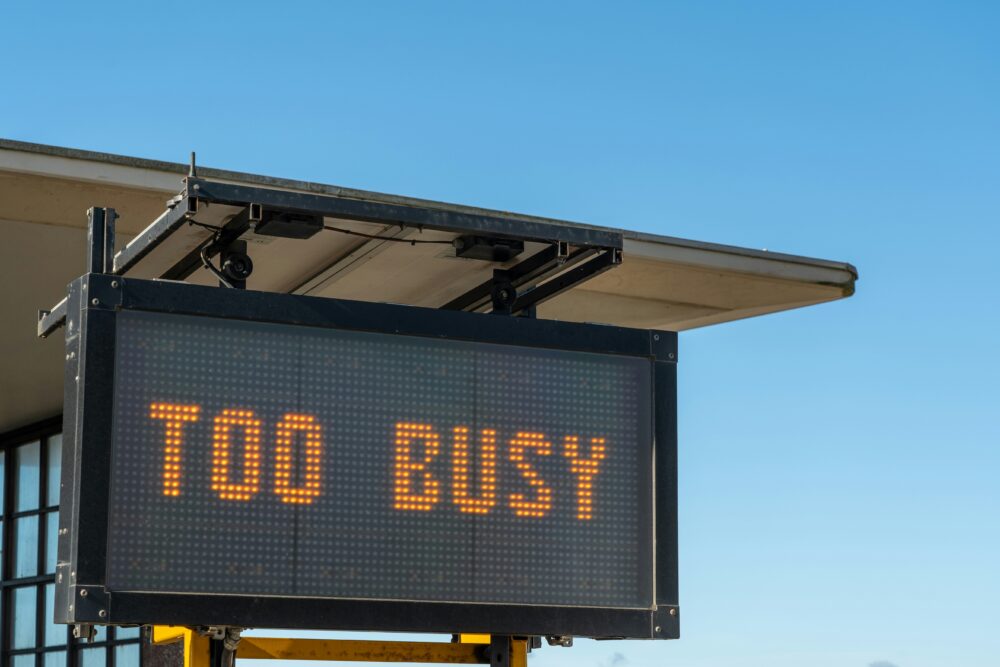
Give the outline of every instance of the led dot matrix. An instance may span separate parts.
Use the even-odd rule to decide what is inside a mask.
[[[214,418],[213,439],[213,456],[211,482],[211,488],[218,493],[220,498],[226,500],[249,500],[260,490],[261,462],[261,437],[262,423],[251,410],[226,409]],[[231,466],[232,432],[237,428],[243,433],[243,483],[232,483],[230,471]]]
[[[178,405],[167,403],[152,403],[148,414],[151,418],[165,421],[162,482],[162,494],[166,496],[180,496],[181,465],[182,457],[183,427],[184,423],[197,421],[199,417],[200,406],[194,405]]]
[[[652,596],[651,442],[651,364],[643,358],[132,311],[118,314],[107,581],[114,590],[570,605],[646,608]]]
[[[277,466],[274,489],[284,503],[301,504],[310,504],[320,493],[321,484],[322,430],[314,416],[301,414],[286,414],[283,420],[277,425],[276,454]],[[300,487],[292,487],[292,479],[294,462],[293,449],[296,432],[302,432],[305,456],[303,483]]]
[[[482,429],[480,433],[480,470],[479,494],[472,497],[470,490],[469,427],[457,425],[454,429],[454,444],[452,452],[452,494],[454,502],[462,512],[477,514],[487,514],[497,503],[497,452],[496,431],[492,429]]]

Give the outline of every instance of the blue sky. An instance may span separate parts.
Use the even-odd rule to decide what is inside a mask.
[[[572,650],[547,648],[532,656],[533,665],[820,667],[997,665],[1000,653],[1000,523],[997,330],[1000,322],[1000,4],[986,2],[536,3],[240,3],[173,6],[7,3],[0,12],[0,137],[179,161],[195,148],[202,164],[553,216],[690,238],[849,261],[861,270],[857,295],[842,302],[686,333],[681,337],[680,422],[682,639],[676,642],[580,642]]]

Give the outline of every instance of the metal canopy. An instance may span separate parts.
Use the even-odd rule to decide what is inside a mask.
[[[555,279],[603,254],[608,265],[552,293],[537,306],[537,317],[679,331],[843,298],[852,295],[857,274],[850,264],[592,226],[532,216],[262,176],[202,168],[188,185],[208,188],[194,220],[222,227],[249,201],[290,209],[293,201],[321,205],[326,225],[374,236],[447,241],[480,225],[490,235],[523,238],[525,251],[508,263],[459,258],[450,244],[409,244],[326,231],[304,240],[243,234],[256,268],[247,286],[251,289],[424,306],[489,310],[481,290],[496,269],[509,270],[530,258],[558,251],[557,242],[567,243],[567,252],[586,251],[584,258],[525,274],[524,288]],[[118,211],[116,267],[129,277],[162,277],[215,233],[211,229],[189,224],[176,205],[168,210],[166,202],[183,189],[187,165],[0,140],[0,222],[5,228],[5,243],[0,246],[0,278],[4,280],[3,305],[8,319],[0,330],[0,343],[7,353],[0,358],[0,432],[58,413],[60,406],[63,355],[60,336],[38,342],[31,321],[37,308],[50,308],[64,296],[66,284],[83,270],[86,245],[86,210],[93,206],[113,207]],[[213,274],[198,268],[184,280],[201,284],[218,284]],[[146,243],[158,230],[173,229],[154,244]],[[137,261],[132,251],[142,247],[149,251]],[[621,248],[621,264],[607,251]]]

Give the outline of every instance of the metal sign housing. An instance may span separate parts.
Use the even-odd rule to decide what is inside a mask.
[[[71,284],[68,298],[64,460],[56,609],[58,621],[75,623],[152,624],[643,638],[677,638],[676,445],[676,333],[206,287],[89,273]]]

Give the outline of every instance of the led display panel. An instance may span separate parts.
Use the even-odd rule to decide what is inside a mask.
[[[64,441],[54,610],[56,622],[125,625],[219,626],[669,639],[679,637],[676,523],[676,333],[197,286],[90,274],[71,283],[67,301]]]
[[[116,316],[107,577],[109,591],[488,603],[647,609],[654,607],[652,506],[653,362],[643,357],[142,311],[120,311]]]

